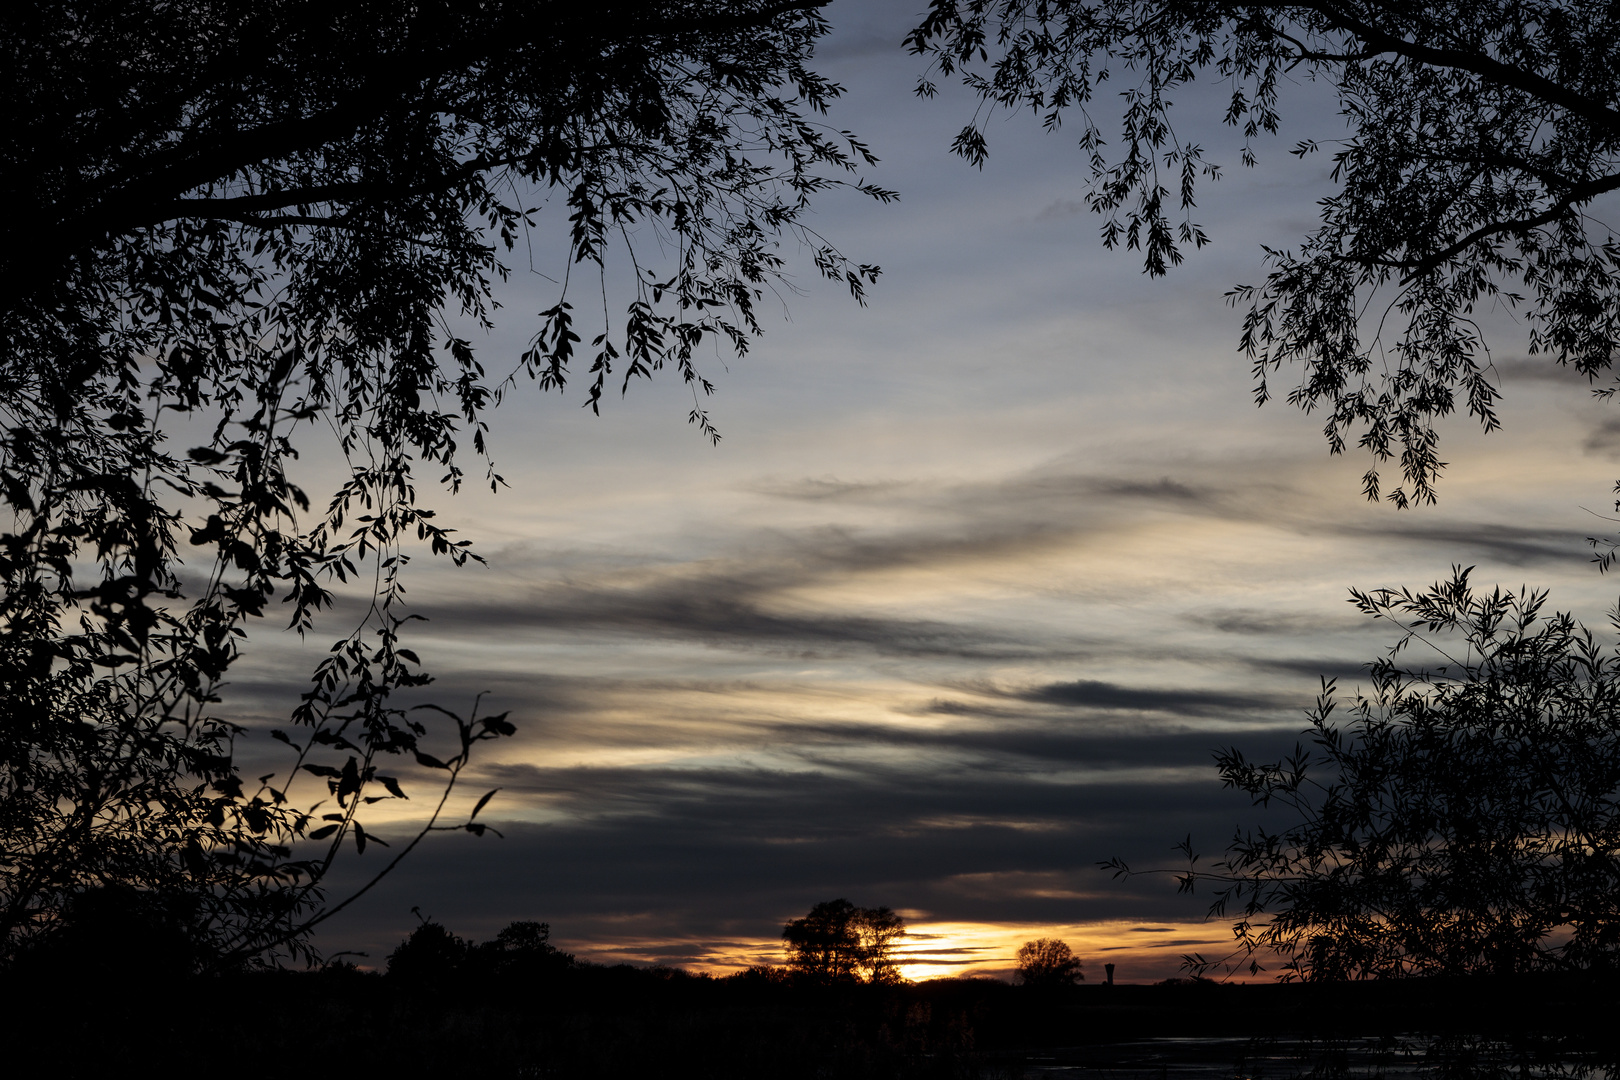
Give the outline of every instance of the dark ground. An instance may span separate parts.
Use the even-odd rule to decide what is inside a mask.
[[[49,1060],[28,1075],[100,1078],[150,1072],[209,1075],[653,1078],[671,1077],[918,1080],[961,1077],[1508,1076],[1619,1076],[1620,982],[1588,976],[1471,982],[1429,980],[1345,985],[1246,985],[1084,986],[1045,992],[984,980],[943,980],[907,986],[812,985],[756,973],[718,980],[669,970],[576,966],[537,978],[416,981],[345,971],[255,974],[213,979],[151,980],[134,971],[80,979],[64,973],[1,985],[8,1001],[3,1032],[9,1061]],[[1560,1071],[1537,1071],[1551,1056],[1572,1064]],[[1419,1042],[1424,1071],[1409,1072]]]

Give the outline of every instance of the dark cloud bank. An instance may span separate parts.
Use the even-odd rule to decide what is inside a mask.
[[[547,918],[563,942],[667,941],[644,957],[690,962],[734,939],[771,939],[786,919],[834,895],[917,910],[941,920],[1050,923],[1111,919],[1185,921],[1203,916],[1203,902],[1176,896],[1166,879],[1113,882],[1095,864],[1116,854],[1139,866],[1173,863],[1172,847],[1194,824],[1206,851],[1220,848],[1237,822],[1254,818],[1244,801],[1221,789],[1210,764],[1210,751],[1232,739],[1199,732],[1112,735],[1058,730],[921,734],[873,728],[854,733],[800,727],[779,734],[800,756],[796,768],[553,768],[522,764],[482,771],[514,803],[537,801],[559,818],[551,824],[500,823],[506,839],[446,836],[415,853],[387,888],[325,934],[327,942],[382,950],[410,925],[412,904],[476,936],[515,918]],[[1292,748],[1293,738],[1251,731],[1239,740],[1254,757],[1276,756]],[[884,752],[897,747],[922,752],[914,759]]]

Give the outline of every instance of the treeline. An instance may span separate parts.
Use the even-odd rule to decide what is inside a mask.
[[[1061,1060],[1089,1069],[1116,1068],[1121,1043],[1168,1036],[1219,1040],[1236,1057],[1256,1058],[1303,1036],[1312,1052],[1346,1038],[1428,1031],[1461,1054],[1485,1040],[1536,1053],[1568,1052],[1587,1063],[1603,1048],[1620,995],[1585,976],[1492,982],[1413,979],[1352,984],[1228,985],[1187,980],[1156,986],[1081,984],[1057,992],[990,979],[948,978],[912,983],[820,979],[775,964],[718,977],[672,968],[593,964],[551,948],[534,922],[484,943],[470,943],[447,930],[417,931],[373,973],[339,961],[313,971],[266,971],[158,982],[144,977],[4,986],[16,1004],[0,1015],[0,1036],[11,1046],[50,1047],[52,1077],[100,1079],[126,1071],[130,1060],[162,1060],[170,1070],[235,1067],[254,1074],[270,1061],[321,1074],[362,1068],[379,1075],[497,1078],[551,1076],[580,1080],[632,1080],[693,1075],[717,1079],[955,1080],[1026,1075]],[[1460,1067],[1455,1076],[1499,1075]],[[431,977],[425,962],[447,964]]]
[[[478,945],[455,934],[436,921],[425,920],[387,958],[386,972],[391,978],[416,983],[432,983],[452,979],[492,979],[542,980],[575,966],[574,957],[555,948],[549,941],[550,927],[545,922],[514,921],[489,941]]]
[[[754,965],[730,977],[761,983],[831,984],[852,983],[897,985],[904,982],[896,948],[907,933],[904,919],[889,907],[864,908],[840,898],[816,904],[806,916],[788,921],[782,931],[785,965]],[[475,943],[455,934],[436,921],[427,918],[387,956],[385,971],[389,977],[414,983],[487,978],[548,979],[579,965],[572,954],[562,952],[550,943],[550,924],[531,921],[514,921],[487,942]],[[1015,981],[1032,989],[1059,990],[1084,979],[1082,963],[1066,942],[1042,937],[1025,943],[1016,953]]]

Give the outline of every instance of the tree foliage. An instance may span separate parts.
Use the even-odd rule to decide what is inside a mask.
[[[1441,469],[1435,422],[1460,408],[1492,430],[1498,393],[1479,313],[1502,306],[1518,315],[1526,348],[1596,380],[1610,369],[1620,330],[1620,241],[1594,213],[1594,201],[1620,185],[1620,11],[1605,0],[1436,0],[1407,4],[1352,0],[1274,4],[1157,0],[936,0],[907,42],[935,63],[918,92],[934,94],[933,76],[959,74],[985,105],[955,141],[956,152],[979,164],[987,155],[986,122],[994,108],[1032,109],[1050,130],[1076,120],[1104,244],[1142,251],[1149,274],[1161,274],[1209,238],[1193,217],[1197,186],[1221,175],[1202,145],[1176,136],[1173,99],[1199,93],[1222,95],[1225,123],[1241,134],[1240,161],[1254,165],[1257,140],[1278,130],[1282,95],[1292,81],[1322,81],[1333,88],[1347,132],[1343,138],[1300,141],[1291,152],[1305,158],[1329,147],[1335,191],[1320,202],[1320,221],[1295,250],[1266,250],[1264,284],[1236,286],[1229,298],[1246,309],[1240,342],[1253,364],[1258,402],[1271,398],[1270,378],[1285,364],[1301,365],[1289,402],[1325,414],[1324,435],[1336,454],[1352,439],[1374,459],[1363,480],[1368,498],[1431,502]],[[1402,483],[1386,490],[1379,467],[1398,458]],[[1118,98],[1118,113],[1103,108],[1104,94]]]
[[[903,918],[887,907],[861,908],[842,898],[816,904],[806,916],[789,922],[784,926],[783,935],[791,969],[814,978],[832,981],[860,979],[875,983],[897,982],[901,978],[894,953],[895,944],[906,932]]]
[[[825,130],[814,117],[840,90],[806,66],[825,25],[812,1],[614,0],[593,4],[444,0],[421,3],[285,0],[37,0],[0,14],[7,124],[0,146],[7,214],[0,224],[0,500],[7,515],[0,550],[0,962],[63,930],[85,891],[113,886],[173,897],[206,968],[303,948],[312,926],[334,910],[319,886],[341,845],[379,843],[359,814],[378,800],[406,797],[388,761],[414,762],[452,785],[478,742],[513,732],[505,717],[407,711],[399,696],[431,681],[401,637],[406,624],[401,573],[417,548],[462,563],[477,556],[433,518],[418,485],[461,486],[466,450],[486,457],[486,412],[520,378],[557,390],[585,364],[586,403],[666,367],[693,388],[692,421],[709,433],[700,349],[746,350],[763,292],[787,272],[781,241],[798,241],[819,271],[860,295],[878,269],[848,262],[804,222],[811,198],[840,183],[889,199],[847,176],[871,155],[851,135]],[[301,635],[343,596],[360,601],[277,739],[288,745],[286,768],[249,781],[239,775],[241,723],[222,700],[226,678],[254,621],[276,611]],[[491,325],[508,252],[557,218],[562,278],[525,351],[488,373],[469,334]],[[337,490],[311,498],[294,476],[299,451],[325,448],[343,464]],[[595,320],[576,314],[569,285],[585,272],[602,305]],[[447,719],[451,752],[430,752],[428,716]]]
[[[1236,956],[1258,971],[1261,959],[1278,958],[1285,978],[1334,980],[1416,975],[1514,974],[1540,970],[1605,968],[1620,960],[1620,646],[1608,646],[1566,614],[1543,615],[1545,593],[1476,592],[1461,569],[1428,590],[1356,592],[1356,604],[1370,616],[1402,621],[1408,628],[1387,657],[1370,666],[1371,691],[1349,699],[1347,721],[1337,718],[1341,697],[1328,682],[1310,715],[1310,744],[1280,762],[1254,763],[1234,748],[1217,755],[1222,781],[1290,819],[1284,828],[1241,831],[1210,872],[1191,864],[1180,877],[1184,890],[1206,882],[1218,889],[1211,915],[1235,911]],[[1429,647],[1438,661],[1425,666],[1399,663],[1409,647]]]
[[[493,979],[529,982],[546,979],[574,965],[574,957],[549,944],[550,924],[532,921],[516,921],[503,928],[492,940],[475,944],[446,929],[442,924],[424,917],[418,927],[389,954],[385,972],[390,978],[420,985],[442,984],[457,980],[478,983]]]
[[[1071,985],[1078,980],[1083,980],[1082,963],[1066,942],[1057,939],[1039,938],[1022,944],[1016,954],[1016,974],[1024,985],[1034,987],[1058,987]]]

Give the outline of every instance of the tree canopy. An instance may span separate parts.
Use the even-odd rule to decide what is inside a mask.
[[[906,932],[903,918],[887,907],[862,908],[840,898],[815,905],[805,917],[789,921],[784,927],[783,936],[791,969],[814,978],[833,981],[859,979],[874,983],[893,982],[900,980],[899,969],[894,957],[894,944]]]
[[[1072,985],[1075,981],[1084,979],[1082,961],[1074,955],[1069,944],[1059,939],[1039,938],[1024,943],[1017,951],[1015,973],[1025,986],[1050,988]]]
[[[840,89],[807,67],[826,22],[805,0],[607,0],[603,2],[188,0],[154,4],[39,0],[0,14],[7,124],[0,146],[7,214],[0,226],[0,500],[7,516],[0,556],[0,961],[64,931],[85,891],[114,885],[179,898],[161,910],[198,944],[199,967],[237,963],[301,945],[328,913],[319,884],[343,842],[378,842],[356,815],[363,806],[406,794],[383,764],[393,757],[442,773],[449,789],[477,742],[513,732],[505,717],[454,714],[435,757],[424,712],[408,713],[396,696],[430,680],[404,644],[401,572],[417,547],[460,562],[477,556],[435,521],[418,485],[460,486],[467,452],[485,455],[486,411],[521,378],[558,389],[585,363],[588,404],[666,368],[693,388],[692,420],[710,434],[699,346],[743,351],[758,328],[755,303],[787,266],[779,241],[798,241],[818,270],[860,296],[878,268],[848,261],[804,222],[811,198],[838,184],[889,199],[851,174],[873,158],[861,143],[815,119]],[[361,614],[320,663],[285,732],[288,769],[245,782],[223,683],[252,621],[276,610],[305,634],[345,586],[359,590]],[[491,324],[508,252],[557,217],[562,278],[525,351],[488,372],[468,333]],[[338,490],[307,495],[295,476],[297,453],[327,438],[346,464]],[[569,281],[586,272],[602,297],[599,317],[576,315]],[[300,776],[319,785],[307,799],[290,790]]]
[[[443,984],[459,980],[474,984],[493,979],[533,983],[556,975],[574,965],[574,957],[550,944],[550,924],[532,921],[517,921],[505,926],[493,939],[476,944],[456,935],[438,922],[425,918],[387,957],[386,973],[391,979],[426,985]]]
[[[955,151],[977,163],[987,155],[986,121],[995,108],[1032,110],[1050,130],[1075,121],[1104,244],[1141,251],[1149,274],[1162,274],[1210,237],[1193,217],[1198,186],[1220,176],[1221,163],[1175,132],[1173,99],[1199,91],[1224,95],[1225,123],[1240,133],[1239,161],[1252,166],[1262,137],[1278,130],[1290,84],[1310,79],[1333,87],[1346,129],[1344,137],[1301,140],[1292,154],[1331,153],[1335,190],[1320,202],[1320,221],[1295,250],[1266,249],[1264,282],[1234,287],[1230,299],[1245,309],[1239,344],[1252,360],[1259,403],[1271,398],[1274,373],[1297,362],[1300,375],[1287,400],[1308,411],[1322,411],[1327,444],[1337,454],[1352,440],[1374,459],[1364,478],[1365,494],[1400,504],[1432,500],[1442,468],[1435,422],[1460,408],[1492,430],[1499,391],[1480,315],[1495,308],[1514,312],[1525,332],[1519,346],[1596,380],[1610,372],[1620,328],[1620,246],[1594,201],[1620,187],[1620,12],[1604,0],[1436,0],[1406,4],[1353,0],[1272,4],[1152,0],[935,0],[908,45],[934,62],[917,89],[931,96],[937,77],[960,75],[986,106],[956,139]],[[1402,482],[1388,487],[1379,470],[1397,460]],[[1119,110],[1103,108],[1104,93],[1118,97]]]

